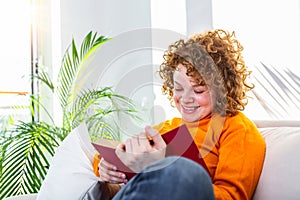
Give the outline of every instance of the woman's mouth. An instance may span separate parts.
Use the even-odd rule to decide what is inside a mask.
[[[201,107],[199,106],[185,106],[181,105],[181,107],[184,112],[191,113],[198,109],[199,108]]]

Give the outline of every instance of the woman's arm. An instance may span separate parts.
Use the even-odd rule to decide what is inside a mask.
[[[251,199],[259,179],[264,160],[265,152],[265,143],[263,138],[255,127],[250,124],[239,125],[233,122],[222,134],[219,141],[219,146],[217,151],[219,155],[218,157],[218,161],[213,178],[213,185],[216,199]]]

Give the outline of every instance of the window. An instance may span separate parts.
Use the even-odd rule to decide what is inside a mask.
[[[29,106],[29,96],[31,88],[30,82],[31,64],[31,55],[30,24],[31,20],[30,11],[30,1],[18,0],[14,0],[10,1],[1,2],[0,10],[1,24],[2,27],[0,41],[1,44],[0,49],[1,70],[0,77],[0,99],[1,125],[5,124],[6,116],[14,113],[19,119],[26,120],[30,119],[30,112],[26,109],[12,109],[11,106]]]

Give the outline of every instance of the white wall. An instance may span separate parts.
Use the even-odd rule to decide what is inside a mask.
[[[186,0],[186,4],[187,22],[187,35],[190,36],[203,31],[214,28],[213,27],[212,22],[212,4],[211,0]]]
[[[91,31],[98,32],[98,36],[103,35],[112,39],[101,47],[95,54],[92,60],[87,61],[80,73],[81,77],[78,81],[78,88],[84,87],[94,89],[100,87],[112,86],[117,93],[130,97],[139,105],[143,105],[148,115],[153,103],[154,94],[153,88],[143,84],[153,82],[152,53],[147,47],[151,47],[151,31],[144,29],[151,27],[151,15],[150,0],[129,0],[125,1],[113,0],[89,0],[85,1],[75,0],[65,0],[60,3],[62,49],[66,49],[73,36],[78,45],[83,39],[86,34]],[[125,125],[131,124],[131,129],[134,129],[129,120]]]
[[[72,36],[81,40],[90,30],[97,31],[101,34],[106,36],[113,37],[123,32],[145,27],[150,27],[151,23],[150,14],[150,0],[129,0],[125,1],[115,0],[67,0],[63,0],[61,3],[61,31],[63,48],[67,47]]]
[[[45,36],[42,38],[47,42],[42,45],[41,50],[47,53],[47,49],[55,49],[47,56],[52,57],[52,62],[48,61],[48,57],[44,60],[44,64],[49,66],[53,63],[53,73],[55,78],[60,66],[60,58],[70,43],[73,37],[78,45],[89,31],[94,31],[101,35],[113,38],[112,40],[102,46],[96,53],[94,59],[84,66],[80,80],[80,85],[85,87],[108,86],[114,86],[117,92],[135,99],[149,114],[153,114],[155,119],[151,118],[151,124],[156,123],[174,115],[175,114],[169,111],[175,109],[162,107],[169,102],[162,96],[160,90],[160,83],[155,74],[161,60],[153,60],[153,52],[161,56],[168,45],[176,40],[206,29],[211,28],[211,0],[179,0],[175,3],[171,0],[158,1],[152,0],[129,0],[125,1],[115,0],[65,0],[61,1],[57,0],[39,0],[45,8],[51,7],[52,10],[43,9],[44,18],[42,24],[47,23],[49,27],[45,27],[42,32]],[[155,102],[159,98],[164,99],[164,102],[159,101],[161,105],[157,106]],[[52,21],[50,22],[47,16],[52,16]],[[55,119],[60,118],[58,113]],[[52,12],[57,9],[60,12]],[[45,38],[51,38],[48,42]],[[150,31],[149,27],[155,29]],[[54,105],[56,111],[58,106]],[[156,91],[152,90],[156,87]]]

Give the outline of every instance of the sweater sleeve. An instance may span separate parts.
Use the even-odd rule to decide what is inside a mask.
[[[218,151],[219,156],[218,158],[218,162],[213,179],[213,186],[216,199],[251,199],[260,176],[264,160],[265,152],[265,143],[263,138],[253,123],[239,123],[231,119],[230,126],[225,124],[225,130],[220,137]]]
[[[100,177],[98,166],[100,162],[100,160],[101,158],[99,153],[97,153],[94,155],[93,166],[93,170],[94,174],[98,177]]]

